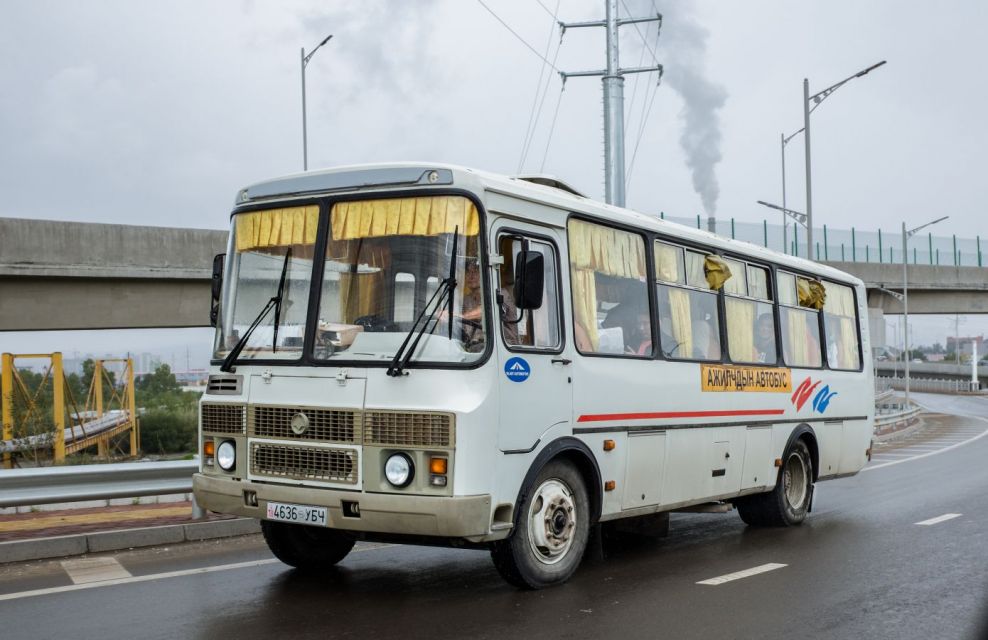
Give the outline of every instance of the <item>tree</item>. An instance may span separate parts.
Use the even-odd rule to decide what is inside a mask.
[[[157,367],[153,373],[143,376],[135,382],[136,401],[142,412],[140,416],[141,423],[142,449],[150,453],[185,453],[197,450],[196,441],[199,393],[183,391],[167,363]]]

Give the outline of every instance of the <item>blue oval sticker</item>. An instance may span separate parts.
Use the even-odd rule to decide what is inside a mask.
[[[517,382],[523,382],[530,376],[531,372],[530,366],[524,358],[517,357],[513,357],[506,361],[504,368],[505,374],[510,381]]]

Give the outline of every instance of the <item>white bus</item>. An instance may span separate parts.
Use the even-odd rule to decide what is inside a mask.
[[[672,510],[733,506],[749,526],[799,525],[811,507],[815,482],[858,473],[869,459],[874,406],[864,287],[858,279],[832,268],[586,199],[557,180],[512,178],[446,165],[390,164],[339,168],[276,179],[245,188],[236,196],[228,252],[214,261],[215,356],[200,415],[201,469],[193,481],[197,501],[208,510],[260,519],[265,539],[278,559],[303,570],[321,570],[344,559],[358,538],[488,549],[501,576],[516,586],[539,589],[570,578],[598,525],[662,522]]]

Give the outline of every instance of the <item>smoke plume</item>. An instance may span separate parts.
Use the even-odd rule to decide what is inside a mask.
[[[673,6],[658,6],[664,17],[658,51],[659,61],[664,67],[663,83],[681,95],[684,103],[679,116],[683,127],[680,140],[692,178],[693,187],[701,199],[705,212],[711,216],[716,212],[719,190],[715,167],[722,159],[721,149],[720,110],[726,102],[727,94],[723,86],[712,81],[705,75],[706,47],[709,32],[698,24],[687,3],[678,2]],[[647,15],[654,12],[652,1],[639,1],[630,6],[635,15]]]

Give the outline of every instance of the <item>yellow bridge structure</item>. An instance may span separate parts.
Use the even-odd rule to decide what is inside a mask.
[[[64,372],[62,354],[58,352],[47,354],[19,354],[3,353],[0,357],[0,416],[2,420],[2,438],[0,445],[3,468],[13,468],[19,457],[34,456],[38,462],[50,452],[52,464],[62,464],[67,456],[96,446],[98,457],[110,457],[111,449],[118,450],[129,440],[129,456],[135,457],[139,451],[140,432],[135,400],[133,359],[127,358],[94,360],[94,370],[85,398],[77,398]],[[39,382],[28,384],[16,366],[17,360],[49,360]],[[129,432],[128,439],[118,437]]]

